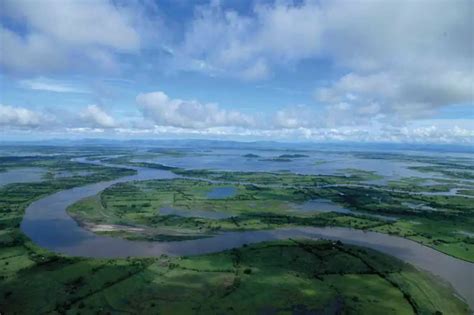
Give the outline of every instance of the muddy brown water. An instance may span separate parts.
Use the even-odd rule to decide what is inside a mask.
[[[27,207],[20,229],[35,243],[54,252],[74,256],[80,256],[96,258],[145,257],[165,255],[195,255],[218,252],[224,250],[259,242],[292,238],[324,239],[339,240],[345,243],[371,248],[398,258],[424,270],[428,271],[449,283],[468,304],[474,310],[474,264],[450,256],[410,240],[390,235],[346,228],[328,227],[296,227],[271,230],[231,232],[221,233],[209,238],[174,242],[158,242],[134,241],[98,235],[86,230],[78,225],[66,212],[67,207],[84,198],[95,195],[105,189],[117,183],[155,179],[166,179],[178,177],[169,171],[141,168],[134,168],[138,174],[111,181],[97,183],[61,191],[45,197],[32,203]]]

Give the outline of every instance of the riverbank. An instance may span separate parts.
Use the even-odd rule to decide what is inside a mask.
[[[291,238],[327,238],[372,248],[400,258],[418,267],[441,277],[455,288],[458,293],[468,301],[469,305],[474,306],[474,301],[471,295],[474,271],[474,264],[458,260],[412,241],[403,238],[377,233],[350,229],[336,228],[321,228],[309,227],[281,229],[262,231],[228,232],[208,238],[176,242],[149,242],[131,241],[94,234],[81,228],[66,212],[68,206],[86,197],[93,196],[114,184],[146,179],[169,178],[173,176],[169,171],[157,170],[138,169],[138,175],[126,177],[114,181],[89,185],[59,192],[32,203],[27,209],[21,228],[36,244],[56,252],[75,256],[98,257],[147,257],[165,255],[196,255],[217,252],[227,249],[239,247],[245,244]]]

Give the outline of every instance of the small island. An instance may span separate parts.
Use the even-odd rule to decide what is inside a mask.
[[[308,155],[302,154],[283,154],[278,157],[280,158],[290,158],[288,159],[295,158],[302,158],[309,157]]]
[[[243,157],[248,158],[259,158],[260,156],[256,154],[249,153],[244,155],[243,156]]]

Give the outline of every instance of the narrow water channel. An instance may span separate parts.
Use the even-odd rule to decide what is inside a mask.
[[[415,242],[403,238],[374,232],[367,232],[346,228],[327,227],[323,228],[311,227],[299,227],[257,231],[225,232],[209,238],[174,242],[158,242],[134,241],[98,235],[86,230],[78,225],[66,212],[67,207],[84,198],[95,195],[105,189],[117,183],[155,179],[166,179],[178,177],[168,171],[134,167],[138,174],[106,182],[97,183],[58,192],[31,203],[27,208],[20,229],[38,245],[58,253],[74,256],[113,258],[132,256],[139,257],[159,256],[163,254],[170,255],[195,255],[216,252],[248,244],[281,239],[294,238],[326,239],[339,240],[345,243],[368,247],[399,258],[417,267],[428,271],[440,277],[452,285],[457,292],[466,300],[470,307],[474,310],[474,264],[454,258]],[[100,164],[110,166],[96,161],[94,164]],[[78,161],[87,162],[83,159]]]

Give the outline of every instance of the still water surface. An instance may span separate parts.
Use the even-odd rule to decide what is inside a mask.
[[[0,172],[0,187],[4,185],[15,183],[20,183],[39,182],[43,180],[43,176],[47,173],[46,169],[35,167],[28,167],[26,168],[22,168],[10,169],[5,172]]]
[[[299,227],[257,231],[227,232],[209,238],[176,242],[158,242],[134,241],[98,235],[84,229],[77,224],[66,212],[67,207],[86,197],[92,196],[117,183],[141,180],[176,178],[174,174],[168,171],[134,167],[138,174],[106,182],[97,183],[58,192],[36,201],[29,205],[21,224],[21,230],[37,244],[52,251],[73,256],[102,257],[111,258],[132,256],[141,257],[165,255],[195,255],[216,252],[248,244],[281,239],[294,238],[324,239],[339,240],[347,243],[371,248],[396,257],[439,276],[452,285],[459,294],[465,299],[472,309],[474,309],[474,264],[457,259],[412,241],[402,238],[374,232],[367,232],[346,228],[327,227],[323,228],[311,227]]]

